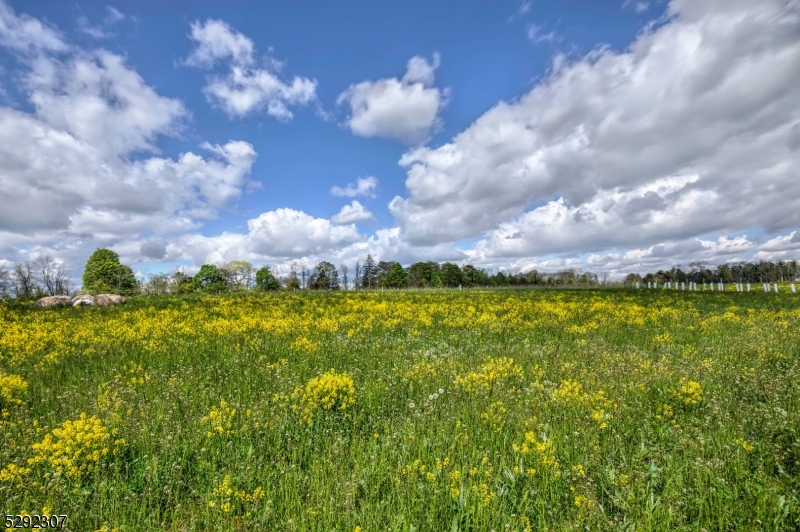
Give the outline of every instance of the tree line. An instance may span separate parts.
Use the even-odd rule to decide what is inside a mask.
[[[667,270],[659,270],[654,273],[648,273],[643,276],[635,273],[629,274],[625,280],[625,284],[630,286],[636,283],[694,282],[699,284],[720,282],[725,283],[776,283],[789,282],[797,279],[800,274],[800,266],[796,260],[770,262],[772,261],[763,261],[756,262],[745,262],[727,263],[715,266],[708,266],[703,263],[695,262],[689,264],[687,270],[682,269],[679,265]]]
[[[214,293],[248,290],[360,290],[383,289],[534,286],[590,287],[608,284],[608,275],[569,269],[544,274],[536,270],[492,273],[469,264],[459,265],[449,262],[440,263],[432,261],[418,262],[406,267],[395,261],[375,261],[370,253],[363,261],[357,261],[352,271],[345,263],[337,267],[329,261],[322,261],[312,268],[305,259],[290,262],[288,275],[278,276],[270,266],[255,268],[248,261],[235,260],[222,264],[204,264],[193,277],[179,269],[166,273],[150,274],[143,280],[137,280],[131,268],[121,263],[118,254],[108,249],[97,249],[85,265],[80,291],[94,293],[115,293],[124,295],[147,294],[155,295],[197,292]],[[703,263],[690,263],[686,271],[679,266],[646,274],[631,273],[624,280],[625,285],[632,286],[636,283],[695,282],[699,284],[715,282],[782,282],[794,280],[800,275],[798,261],[786,261],[749,263],[745,262],[708,266]],[[68,295],[73,292],[68,268],[47,254],[30,260],[16,263],[10,268],[0,265],[0,298],[30,299],[51,295]]]

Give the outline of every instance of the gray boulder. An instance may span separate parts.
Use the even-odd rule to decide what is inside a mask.
[[[96,304],[103,306],[109,306],[115,304],[120,304],[125,303],[126,300],[124,296],[113,294],[100,294],[95,298]]]
[[[69,296],[61,295],[56,296],[50,296],[42,298],[37,301],[36,305],[42,308],[49,308],[61,306],[70,306],[71,301]]]
[[[86,305],[93,306],[96,304],[95,298],[89,294],[81,294],[73,298],[71,302],[73,307],[84,306]]]

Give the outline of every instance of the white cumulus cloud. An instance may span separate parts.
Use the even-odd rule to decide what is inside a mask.
[[[353,200],[350,205],[343,206],[339,213],[331,217],[331,222],[337,225],[344,225],[358,223],[376,223],[376,219],[374,215],[365,208],[360,202]]]
[[[335,186],[331,188],[330,193],[335,196],[340,197],[350,197],[365,196],[374,197],[374,192],[377,187],[378,181],[374,176],[368,176],[364,178],[358,178],[355,184],[351,183],[344,187]]]
[[[102,49],[89,52],[58,42],[56,31],[27,16],[14,14],[5,4],[0,4],[1,24],[37,45],[24,46],[1,39],[0,43],[19,55],[21,68],[18,76],[31,104],[31,112],[0,106],[0,188],[3,192],[3,207],[0,211],[0,255],[16,260],[40,251],[64,258],[77,272],[92,249],[103,246],[125,247],[122,243],[139,242],[129,251],[145,257],[167,259],[176,255],[167,240],[198,229],[205,220],[215,218],[221,209],[231,206],[247,185],[256,154],[251,143],[234,140],[217,145],[202,142],[200,154],[188,151],[175,157],[158,156],[157,139],[179,132],[188,113],[179,100],[159,95],[122,57]],[[143,243],[142,234],[157,235],[158,248]]]
[[[440,125],[438,114],[447,102],[447,91],[433,87],[434,72],[440,63],[439,55],[435,53],[432,63],[422,57],[415,56],[408,61],[406,74],[401,78],[387,78],[374,81],[366,81],[352,85],[339,96],[337,104],[346,103],[350,109],[350,116],[345,123],[354,134],[366,137],[381,137],[395,139],[411,144],[424,142]]]
[[[283,81],[278,75],[283,64],[270,59],[265,66],[259,65],[254,56],[255,48],[252,39],[231,28],[225,21],[210,19],[202,23],[198,22],[192,23],[190,37],[197,45],[186,61],[187,65],[210,69],[219,61],[229,62],[229,72],[225,75],[211,75],[204,91],[209,100],[218,105],[231,117],[238,117],[264,110],[270,115],[283,121],[291,120],[293,115],[288,106],[305,105],[315,100],[317,81],[296,76],[290,81]]]
[[[389,206],[406,238],[415,245],[448,242],[485,235],[485,253],[506,257],[600,248],[605,245],[638,246],[711,234],[730,234],[758,227],[771,234],[800,226],[800,184],[796,170],[800,164],[800,89],[794,73],[800,71],[800,2],[781,0],[747,2],[673,0],[665,24],[645,28],[628,49],[619,52],[603,47],[574,62],[556,56],[548,76],[515,102],[501,102],[444,146],[409,150],[399,161],[407,170],[407,197],[396,197]]]

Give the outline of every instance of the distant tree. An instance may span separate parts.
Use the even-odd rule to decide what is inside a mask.
[[[362,288],[362,269],[358,260],[355,265],[354,280],[354,290],[358,290]]]
[[[375,266],[374,273],[375,281],[374,286],[379,287],[383,287],[387,286],[386,283],[387,276],[391,268],[392,262],[385,261],[381,261]]]
[[[462,277],[466,286],[485,286],[487,283],[487,276],[484,270],[480,270],[469,264],[467,264],[462,267]],[[533,272],[537,272],[534,269]]]
[[[446,261],[441,268],[441,276],[443,285],[449,287],[457,287],[465,283],[462,276],[462,272],[458,265]]]
[[[335,266],[331,263],[326,261],[322,261],[316,267],[309,278],[308,283],[310,289],[319,290],[337,290],[340,288],[338,274]]]
[[[291,290],[296,290],[301,288],[300,280],[298,274],[298,269],[299,265],[297,261],[292,261],[290,264],[290,271],[288,275],[284,278],[284,283],[287,288]]]
[[[247,289],[252,288],[254,280],[254,270],[251,264],[247,261],[233,260],[227,263],[224,268],[227,274],[226,277],[226,281],[233,289]]]
[[[41,255],[33,259],[32,264],[38,278],[42,282],[44,289],[49,295],[53,296],[58,294],[58,291],[56,275],[59,265],[50,255]]]
[[[191,293],[194,289],[193,282],[193,278],[181,270],[177,268],[173,273],[170,279],[168,288],[170,293],[178,294],[179,293]]]
[[[393,262],[385,279],[385,286],[389,288],[408,288],[408,275],[400,263],[397,262]]]
[[[98,292],[114,292],[127,295],[132,293],[136,287],[136,279],[130,267],[121,264],[117,253],[109,249],[96,249],[87,261],[82,279],[84,290]]]
[[[408,285],[417,288],[438,288],[442,287],[442,282],[440,274],[439,265],[433,261],[413,263],[408,270]]]
[[[624,281],[624,285],[628,287],[632,287],[636,285],[636,283],[642,281],[642,276],[637,273],[629,273],[626,277]]]
[[[339,269],[340,269],[342,284],[344,290],[348,290],[348,269],[347,265],[343,264],[340,264]]]
[[[147,294],[152,295],[162,295],[167,293],[168,291],[170,280],[170,276],[164,272],[160,274],[149,274],[146,282],[142,286],[142,291]]]
[[[35,271],[33,265],[30,261],[16,262],[12,271],[13,287],[16,299],[28,299],[33,297],[40,290],[35,281]]]
[[[265,266],[257,271],[255,275],[255,285],[258,290],[264,291],[279,290],[280,285],[277,279],[271,271],[269,267]]]
[[[209,264],[204,264],[192,279],[194,291],[210,293],[218,293],[226,290],[227,286],[224,277],[220,271],[216,266]]]
[[[733,282],[733,277],[730,268],[727,264],[724,264],[717,267],[716,276],[720,282],[726,283]]]
[[[362,288],[369,289],[377,286],[377,268],[374,260],[369,253],[362,267],[361,278],[361,282]]]
[[[9,297],[12,284],[11,281],[11,276],[9,271],[4,264],[0,264],[0,299],[5,299]]]
[[[543,280],[536,269],[533,269],[523,275],[525,280],[525,284],[531,285],[535,285],[542,284]]]

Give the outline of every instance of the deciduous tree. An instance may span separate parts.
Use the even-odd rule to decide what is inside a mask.
[[[257,271],[255,277],[255,285],[257,290],[266,291],[277,290],[280,288],[280,284],[268,266],[264,266]]]
[[[209,264],[204,264],[192,279],[194,290],[201,292],[212,293],[218,293],[226,290],[226,283],[222,274],[216,266]]]
[[[136,286],[136,279],[130,267],[121,264],[117,253],[109,249],[101,249],[96,250],[90,257],[86,264],[83,276],[83,289],[88,291],[101,292],[112,291],[121,294],[131,294]]]

